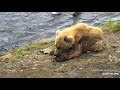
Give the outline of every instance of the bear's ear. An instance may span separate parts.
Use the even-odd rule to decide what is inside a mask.
[[[67,36],[64,38],[64,41],[70,44],[73,44],[74,42],[74,37],[71,35]]]
[[[62,31],[58,30],[56,32],[56,36],[58,36],[58,34]]]

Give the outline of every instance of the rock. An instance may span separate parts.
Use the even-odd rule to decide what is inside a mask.
[[[118,45],[111,45],[112,48],[116,48],[120,46]]]
[[[34,66],[32,69],[36,69]]]
[[[74,12],[73,15],[75,17],[79,15],[80,15],[81,12]]]
[[[113,59],[111,55],[110,54],[108,57],[108,61],[109,59],[112,63]]]
[[[84,68],[79,68],[81,70]]]
[[[109,55],[108,60],[110,60],[110,61],[115,63],[119,62],[118,58],[114,57],[116,56]]]
[[[90,53],[90,51],[85,52],[88,53]]]
[[[42,49],[41,52],[43,52],[45,54],[50,54],[52,50],[52,48],[45,48],[47,49]]]

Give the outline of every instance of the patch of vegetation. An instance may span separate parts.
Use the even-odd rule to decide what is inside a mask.
[[[102,30],[104,31],[113,32],[114,33],[120,31],[120,22],[115,22],[110,19],[108,23],[102,26]]]
[[[52,39],[51,41],[47,39],[43,39],[42,41],[38,42],[34,42],[32,43],[19,48],[13,49],[13,50],[8,52],[4,55],[0,56],[0,59],[15,60],[13,59],[20,58],[26,55],[30,55],[33,51],[40,49],[43,49],[48,47],[52,47],[54,45],[54,41]]]

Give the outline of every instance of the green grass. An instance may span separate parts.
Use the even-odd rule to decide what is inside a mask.
[[[110,19],[109,22],[102,26],[102,30],[104,31],[113,32],[114,33],[120,31],[120,22],[115,22]]]
[[[52,47],[54,45],[54,41],[52,40],[50,41],[46,39],[43,40],[39,42],[36,42],[26,45],[25,46],[14,49],[13,50],[8,52],[4,55],[1,56],[0,59],[4,59],[13,60],[19,58],[20,58],[26,55],[30,55],[33,51],[40,49],[43,49],[48,47]]]

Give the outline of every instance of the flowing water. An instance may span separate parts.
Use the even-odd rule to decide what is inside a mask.
[[[63,29],[70,26],[75,24],[79,22],[81,22],[88,23],[88,24],[96,26],[105,24],[107,22],[110,20],[111,17],[112,21],[120,21],[120,12],[81,12],[81,13],[78,17],[74,17],[72,16],[73,12],[60,12],[60,14],[56,15],[54,15],[50,12],[0,12],[0,53],[3,53],[9,50],[10,49],[21,46],[25,44],[40,40],[43,38],[54,38],[56,30],[61,29]]]

